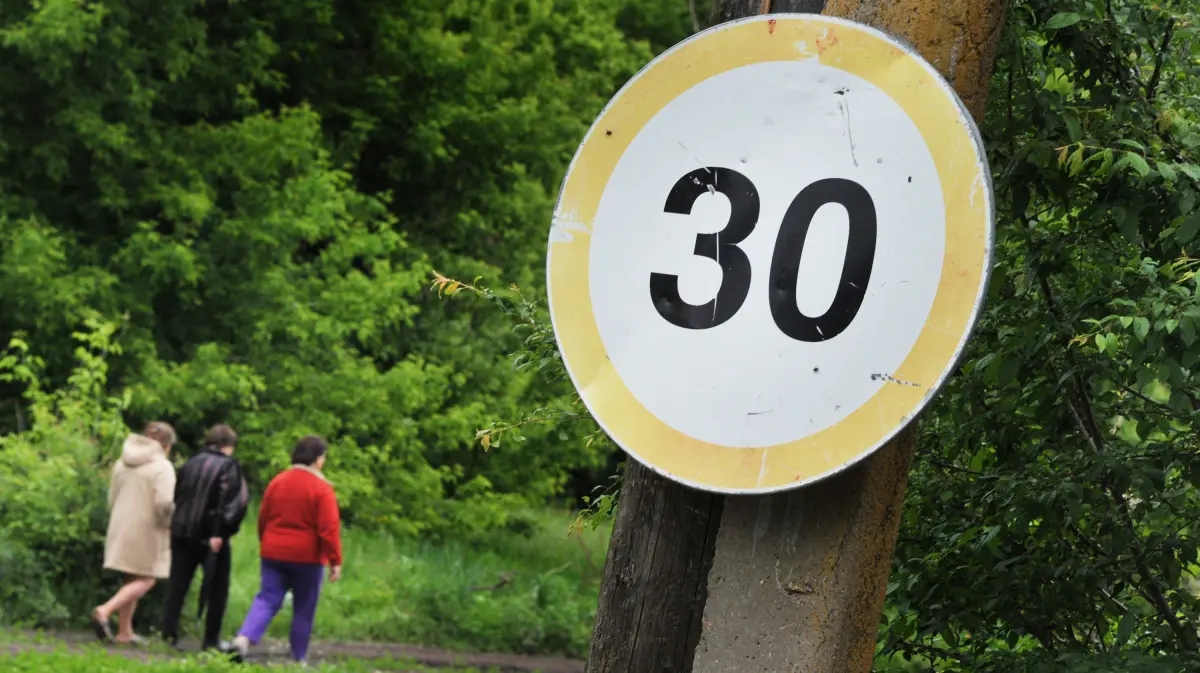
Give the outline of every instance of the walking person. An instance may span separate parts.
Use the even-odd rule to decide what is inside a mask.
[[[174,496],[175,508],[171,529],[171,546],[172,556],[168,594],[164,607],[163,634],[168,643],[178,647],[180,617],[197,567],[202,565],[204,574],[198,612],[204,611],[207,603],[207,613],[201,649],[223,649],[220,636],[230,588],[231,562],[230,540],[239,530],[247,511],[249,494],[241,465],[233,456],[237,435],[229,425],[219,424],[208,430],[203,448],[185,464],[179,472]]]
[[[290,591],[293,598],[293,617],[290,635],[291,655],[297,662],[305,663],[326,565],[332,582],[338,581],[342,573],[342,557],[340,537],[340,515],[333,488],[322,473],[328,448],[324,440],[315,436],[306,436],[297,443],[292,454],[291,467],[278,475],[268,485],[261,504],[258,522],[261,562],[261,587],[231,648],[236,660],[244,660],[250,646],[258,644],[283,604],[285,595]]]
[[[125,583],[108,602],[95,608],[91,615],[92,624],[98,638],[105,642],[140,645],[146,641],[133,632],[133,616],[139,601],[155,584],[158,579],[167,579],[170,566],[170,530],[176,474],[168,456],[177,439],[174,429],[166,423],[155,421],[147,425],[142,434],[132,434],[125,440],[120,458],[113,467],[108,500],[110,516],[105,542],[104,569],[120,572],[125,576]],[[118,615],[118,633],[113,637],[110,621],[114,613]]]

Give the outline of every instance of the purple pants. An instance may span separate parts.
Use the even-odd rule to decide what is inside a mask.
[[[324,566],[317,564],[290,563],[263,559],[261,563],[261,589],[254,599],[239,633],[255,645],[260,642],[272,621],[281,608],[286,594],[290,589],[293,599],[293,617],[290,635],[291,654],[296,661],[305,661],[307,654],[318,601],[324,575]]]

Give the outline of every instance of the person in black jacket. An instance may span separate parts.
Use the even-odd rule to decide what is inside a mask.
[[[200,610],[204,610],[207,599],[207,616],[202,644],[203,649],[227,649],[219,639],[230,587],[231,561],[230,538],[237,533],[246,514],[249,496],[241,465],[232,456],[238,435],[228,425],[218,424],[208,431],[203,449],[189,460],[178,473],[175,494],[175,511],[172,519],[171,540],[172,557],[168,593],[164,610],[163,636],[172,645],[178,644],[180,616],[197,567],[203,564],[204,574]]]

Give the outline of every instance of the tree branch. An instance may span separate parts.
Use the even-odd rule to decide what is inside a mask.
[[[948,470],[979,477],[987,477],[991,476],[984,473],[955,465],[931,458],[926,458],[927,462],[935,466]]]
[[[688,0],[688,6],[693,32],[699,32],[701,29],[701,23],[696,9],[695,0]]]
[[[1145,560],[1145,553],[1138,541],[1136,529],[1123,494],[1106,482],[1102,487],[1113,502],[1122,524],[1129,536],[1129,545],[1134,554],[1135,567],[1141,580],[1134,585],[1154,607],[1159,616],[1168,626],[1182,648],[1191,651],[1196,649],[1195,633],[1181,623],[1175,611],[1167,600],[1164,592]],[[1090,398],[1087,393],[1087,386],[1083,376],[1077,372],[1072,374],[1077,400],[1082,409],[1077,409],[1068,396],[1065,401],[1084,438],[1098,455],[1103,452],[1104,438],[1095,417]],[[1046,304],[1057,325],[1064,322],[1045,274],[1035,267],[1035,273]],[[1075,366],[1068,347],[1066,355],[1071,366]]]
[[[469,588],[472,591],[495,591],[512,583],[514,576],[512,572],[502,572],[498,577],[497,583],[489,586],[478,586]]]
[[[1126,392],[1146,402],[1154,407],[1165,409],[1166,411],[1158,412],[1163,415],[1184,420],[1192,420],[1192,415],[1178,412],[1167,405],[1152,399],[1129,386],[1125,384],[1120,384],[1120,388]]]
[[[1173,17],[1168,20],[1162,42],[1156,54],[1154,70],[1147,86],[1147,101],[1154,101],[1161,76],[1166,54],[1169,48],[1173,33],[1176,19]]]
[[[917,642],[905,640],[900,640],[898,650],[905,651],[910,654],[917,654],[925,657],[934,662],[940,659],[949,659],[968,665],[972,663],[972,658],[965,654]]]

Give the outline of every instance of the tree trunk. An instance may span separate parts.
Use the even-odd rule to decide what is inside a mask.
[[[691,669],[691,660],[699,635],[709,573],[724,497],[691,489],[661,477],[630,458],[623,479],[614,529],[608,552],[587,669],[591,672],[642,671],[677,673]]]

